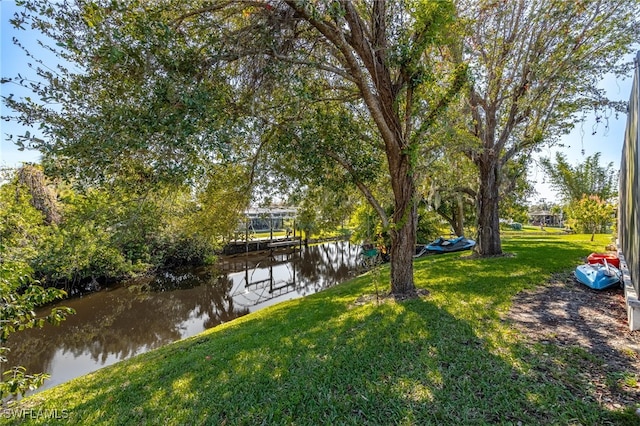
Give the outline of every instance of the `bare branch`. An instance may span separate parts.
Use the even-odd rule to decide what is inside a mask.
[[[220,2],[207,6],[188,12],[180,16],[175,20],[173,28],[175,30],[180,27],[183,21],[189,18],[210,12],[221,10],[234,3],[239,2],[236,0]],[[257,4],[260,2],[250,2]],[[264,3],[261,5],[264,6]]]
[[[304,65],[335,74],[345,79],[357,84],[357,80],[346,71],[333,66],[312,61],[307,61],[299,59],[292,58],[288,56],[279,54],[272,50],[271,56],[284,62],[300,65]]]

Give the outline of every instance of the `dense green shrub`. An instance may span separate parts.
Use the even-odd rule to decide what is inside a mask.
[[[27,372],[23,366],[6,366],[7,360],[6,355],[9,349],[4,345],[11,335],[25,329],[43,327],[45,323],[57,324],[65,319],[67,315],[74,313],[73,309],[62,307],[52,308],[48,315],[36,317],[35,308],[67,296],[64,291],[51,288],[46,289],[31,281],[31,269],[23,262],[13,262],[2,258],[0,272],[0,370],[2,374],[0,378],[0,407],[4,404],[6,397],[20,395],[27,391],[40,387],[48,376],[47,374]]]
[[[54,221],[47,221],[44,213],[33,205],[33,194],[28,186],[19,184],[16,176],[9,176],[9,183],[0,186],[0,258],[2,262],[13,261],[31,269],[34,276],[46,286],[59,286],[71,292],[88,283],[105,282],[124,278],[160,267],[210,262],[223,239],[223,235],[236,226],[239,208],[238,197],[227,197],[233,203],[222,203],[217,196],[222,191],[229,191],[230,184],[221,189],[208,185],[201,196],[188,187],[174,188],[139,189],[125,186],[96,187],[79,190],[66,185],[54,186],[42,176],[40,181],[55,198],[60,217]]]

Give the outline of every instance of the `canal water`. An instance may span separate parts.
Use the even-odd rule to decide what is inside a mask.
[[[230,257],[221,257],[215,266],[179,269],[161,273],[154,277],[129,281],[77,298],[64,301],[58,304],[73,308],[77,311],[59,326],[47,326],[42,329],[24,331],[12,335],[7,343],[10,349],[8,365],[23,365],[29,373],[46,372],[52,376],[40,390],[48,388],[114,363],[193,335],[220,324],[279,302],[315,293],[339,283],[355,275],[358,268],[357,261],[359,246],[341,241],[282,251],[255,253]]]

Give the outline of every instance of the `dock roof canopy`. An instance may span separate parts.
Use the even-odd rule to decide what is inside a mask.
[[[265,208],[248,208],[245,212],[246,217],[250,219],[257,218],[267,219],[271,218],[292,219],[296,218],[297,214],[297,209],[292,207],[267,207]]]

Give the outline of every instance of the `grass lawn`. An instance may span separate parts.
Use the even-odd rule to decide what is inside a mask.
[[[521,230],[513,230],[508,228],[508,227],[501,229],[501,236],[521,236],[526,234],[553,235],[558,234],[563,235],[567,234],[565,228],[553,227],[547,226],[542,229],[538,226],[528,225],[523,225]],[[590,233],[589,236],[590,239]]]
[[[388,269],[368,274],[318,294],[273,306],[190,338],[112,366],[25,399],[22,405],[43,418],[27,420],[30,425],[52,423],[43,417],[53,409],[69,417],[64,422],[92,425],[187,424],[295,424],[299,425],[334,424],[449,424],[453,425],[486,424],[639,424],[631,406],[612,412],[597,403],[585,378],[577,373],[587,362],[603,363],[607,360],[587,359],[581,351],[559,348],[544,352],[524,342],[503,318],[515,293],[544,283],[553,273],[570,271],[592,251],[601,250],[609,241],[609,236],[596,236],[596,242],[589,242],[590,235],[525,235],[504,239],[504,250],[514,256],[478,260],[464,258],[469,252],[424,257],[415,261],[416,285],[429,291],[428,297],[400,302],[388,301],[377,303],[375,297],[361,297],[375,293],[376,280],[387,289]],[[0,421],[18,423],[15,418]]]

